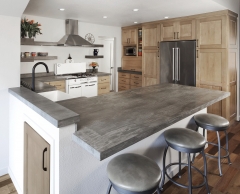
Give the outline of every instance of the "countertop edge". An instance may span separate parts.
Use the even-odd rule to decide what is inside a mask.
[[[26,105],[45,119],[53,125],[58,128],[63,127],[79,122],[80,118],[78,114],[54,102],[53,102],[46,98],[26,88],[22,87],[17,87],[15,88],[10,88],[9,87],[8,92]],[[62,116],[62,119],[58,119],[55,117],[59,112],[60,111],[66,111],[67,116]],[[45,107],[40,107],[40,104],[45,104],[43,103],[48,103],[51,107],[50,109],[49,106]],[[31,102],[31,98],[32,98],[35,97],[34,100],[39,99],[40,99],[40,102],[36,102],[36,104],[33,103],[35,102]],[[30,95],[27,98],[20,94],[23,92]],[[49,109],[50,110],[55,110],[57,111],[50,113]]]

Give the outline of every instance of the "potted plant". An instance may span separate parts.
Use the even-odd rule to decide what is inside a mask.
[[[34,23],[34,20],[29,20],[25,18],[21,20],[21,37],[24,38],[28,37],[29,38],[36,37],[37,34],[42,34],[40,28],[38,27],[42,25],[38,23],[39,22]]]
[[[99,66],[97,62],[93,62],[88,65],[92,67],[93,67],[92,73],[95,73],[96,72],[95,68],[98,66]]]

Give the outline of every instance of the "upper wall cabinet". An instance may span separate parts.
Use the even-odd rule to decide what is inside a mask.
[[[146,25],[142,27],[142,35],[143,37],[142,42],[143,48],[144,50],[153,49],[155,50],[158,49],[159,44],[160,40],[160,24],[153,24],[149,25]]]
[[[235,17],[229,16],[229,48],[237,48],[237,18]]]
[[[136,45],[137,43],[137,29],[126,29],[122,30],[122,45]]]
[[[214,16],[216,17],[211,17],[200,19],[197,20],[197,47],[202,48],[227,48],[227,16]]]
[[[161,24],[161,41],[165,41],[184,40],[191,40],[195,39],[195,20],[183,20],[179,21],[171,21],[165,22]]]

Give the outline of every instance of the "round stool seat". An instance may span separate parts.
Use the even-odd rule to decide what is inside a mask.
[[[194,116],[194,119],[197,125],[205,129],[216,131],[223,131],[227,129],[229,125],[229,121],[226,119],[220,116],[212,114],[206,113],[204,114],[198,114]]]
[[[141,192],[145,191],[150,190],[158,186],[161,178],[161,171],[158,165],[152,160],[144,156],[128,153],[130,154],[123,154],[116,157],[112,159],[109,163],[107,167],[107,171],[108,177],[111,183],[116,186],[121,188],[122,189],[134,192]]]
[[[164,132],[164,134],[165,140],[169,146],[178,151],[188,153],[196,153],[202,151],[206,143],[206,141],[204,137],[200,134],[197,132],[190,129],[184,128],[172,128]]]

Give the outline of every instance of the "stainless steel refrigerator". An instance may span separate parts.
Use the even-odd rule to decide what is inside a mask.
[[[184,85],[192,86],[196,86],[196,41],[178,41],[172,42],[174,41],[168,42],[160,42],[160,83],[174,83]]]

